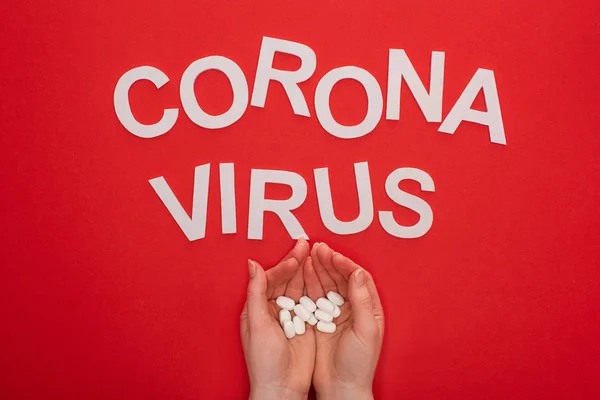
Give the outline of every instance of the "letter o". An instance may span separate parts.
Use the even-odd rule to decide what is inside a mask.
[[[219,56],[210,56],[198,60],[192,63],[183,73],[180,85],[180,94],[183,107],[189,118],[196,124],[202,127],[210,129],[218,129],[231,125],[241,118],[247,108],[248,100],[248,87],[246,79],[242,70],[235,62],[225,57]],[[199,75],[208,70],[217,70],[223,72],[229,80],[233,90],[233,102],[229,110],[222,114],[217,116],[211,115],[203,111],[198,103],[194,90],[194,85],[196,80]]]
[[[371,132],[378,124],[383,112],[383,99],[381,89],[375,77],[365,70],[361,68],[353,66],[346,66],[331,70],[327,74],[322,77],[317,86],[315,93],[315,109],[317,117],[322,127],[329,133],[339,138],[345,139],[349,139],[361,137]],[[367,114],[360,124],[352,126],[347,126],[339,124],[333,117],[329,106],[331,90],[336,83],[343,79],[353,79],[361,83],[365,90],[368,98]]]

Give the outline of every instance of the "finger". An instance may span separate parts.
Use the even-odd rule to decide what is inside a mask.
[[[314,269],[313,264],[312,257],[309,256],[306,261],[304,267],[304,277],[306,288],[307,296],[316,301],[316,299],[320,298],[325,296],[321,283]]]
[[[369,291],[372,301],[373,308],[373,312],[376,318],[383,318],[384,314],[383,309],[379,295],[374,281],[371,274],[365,271],[367,278],[367,287]]]
[[[260,264],[251,260],[248,260],[249,275],[250,277],[247,290],[247,298],[246,302],[247,306],[247,317],[249,330],[252,330],[254,326],[258,326],[268,320],[269,316],[269,312],[267,298],[266,296],[267,284],[266,274]]]
[[[288,282],[294,275],[298,266],[302,265],[309,252],[309,246],[304,238],[300,238],[292,250],[274,267],[267,271],[268,288],[267,295],[268,298],[272,298],[281,295],[285,292],[285,288]],[[293,264],[290,260],[295,260],[297,264]]]
[[[292,251],[277,264],[271,268],[266,271],[268,281],[270,285],[275,286],[280,284],[285,283],[293,276],[293,272],[290,276],[290,271],[280,266],[284,265],[289,267],[291,264],[290,260],[296,261],[295,265],[300,265],[300,262],[294,256],[290,257],[289,255],[298,251],[294,250],[298,247],[304,247],[297,244]]]
[[[369,273],[363,269],[367,277],[367,285],[373,304],[373,313],[380,326],[381,335],[383,335],[384,319],[384,314],[382,306],[375,283],[370,273]],[[342,276],[350,278],[355,271],[362,268],[347,257],[337,252],[333,254],[332,261],[333,266]]]
[[[373,313],[377,322],[379,326],[379,336],[382,341],[384,334],[384,313],[381,301],[374,281],[371,274],[365,271],[367,278],[367,287],[369,291],[372,301],[373,309]]]
[[[303,264],[303,263],[309,254],[310,250],[310,246],[304,237],[300,237],[297,241],[294,247],[281,261],[284,261],[290,258],[295,258],[298,262],[299,265]]]
[[[338,290],[337,286],[335,282],[328,273],[322,264],[321,264],[317,254],[317,251],[321,244],[319,243],[315,243],[312,248],[311,255],[312,264],[320,282],[323,290],[326,293],[330,291],[334,291],[337,292]]]
[[[288,258],[266,272],[268,285],[267,290],[267,298],[270,299],[275,298],[284,294],[286,289],[287,284],[295,275],[299,267],[298,261],[294,258]],[[269,275],[269,271],[274,271],[272,275]]]
[[[304,288],[303,266],[299,266],[296,271],[295,275],[289,280],[285,289],[284,295],[292,299],[296,302],[298,302],[300,298],[303,294]]]
[[[240,329],[242,338],[244,338],[248,330],[248,319],[247,302],[245,302],[240,318]]]
[[[379,325],[375,317],[373,300],[367,284],[369,278],[366,272],[362,269],[357,269],[351,276],[349,282],[349,299],[351,304],[352,312],[354,319],[354,328],[357,335],[368,344],[374,337],[379,336]]]
[[[332,265],[335,270],[342,276],[347,280],[349,280],[352,273],[361,267],[355,263],[350,259],[339,253],[335,252],[332,257]]]
[[[348,281],[332,264],[332,257],[334,253],[332,249],[325,243],[321,243],[318,247],[316,251],[319,259],[320,264],[324,266],[329,275],[335,282],[338,289],[338,293],[342,295],[346,299],[348,295]]]

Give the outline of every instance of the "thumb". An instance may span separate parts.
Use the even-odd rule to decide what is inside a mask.
[[[267,279],[263,268],[256,262],[248,259],[249,277],[249,281],[247,289],[247,298],[246,302],[247,306],[248,319],[250,327],[255,324],[260,323],[269,315],[268,310],[268,304],[266,295],[267,285]]]
[[[352,312],[354,319],[354,330],[361,339],[365,339],[378,335],[378,327],[373,308],[373,301],[367,286],[368,274],[361,268],[359,268],[351,274],[349,281],[349,299],[351,304]]]

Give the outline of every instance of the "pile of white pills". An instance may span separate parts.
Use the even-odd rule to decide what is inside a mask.
[[[281,309],[279,313],[279,320],[286,337],[290,339],[297,335],[301,335],[305,333],[306,329],[305,322],[313,326],[316,325],[317,330],[327,333],[333,333],[337,330],[333,319],[338,317],[341,313],[340,307],[345,303],[344,298],[336,292],[331,291],[327,293],[327,298],[321,297],[315,302],[306,296],[301,297],[298,304],[291,298],[284,296],[280,296],[276,299],[276,303]],[[292,312],[295,314],[292,319]]]

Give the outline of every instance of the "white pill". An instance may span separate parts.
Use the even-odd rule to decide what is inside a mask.
[[[295,331],[295,327],[294,323],[290,320],[291,321],[285,321],[283,325],[283,328],[285,336],[289,339],[290,339],[294,337],[296,333]]]
[[[325,333],[334,333],[336,330],[336,326],[335,324],[331,322],[319,321],[317,325],[317,330],[318,330]]]
[[[321,321],[330,322],[334,319],[333,318],[332,314],[330,314],[320,309],[319,309],[315,311],[314,315],[316,318],[317,319]]]
[[[295,301],[292,299],[288,297],[284,296],[280,296],[276,299],[276,303],[280,308],[288,310],[292,310],[293,309],[295,305]]]
[[[280,324],[282,324],[282,326],[285,321],[291,321],[292,319],[291,314],[289,310],[282,309],[281,311],[280,309],[279,316]]]
[[[307,321],[310,317],[311,313],[304,308],[305,307],[300,304],[298,304],[294,306],[294,313],[303,321]]]
[[[317,324],[318,320],[316,318],[312,313],[307,321],[307,323],[308,323],[313,326]]]
[[[334,304],[334,310],[332,314],[333,317],[336,318],[340,316],[341,314],[341,308],[339,306]]]
[[[333,291],[329,291],[327,294],[327,298],[333,303],[338,306],[342,306],[345,302],[344,298],[339,294]]]
[[[295,332],[297,335],[301,335],[305,333],[306,330],[305,323],[302,319],[297,316],[296,315],[293,319],[293,323]]]
[[[303,307],[311,313],[313,313],[317,308],[316,304],[308,297],[306,296],[304,296],[299,299],[299,303],[302,304]]]
[[[317,307],[322,310],[328,313],[333,313],[334,309],[334,305],[332,302],[325,298],[319,298],[316,302]]]

